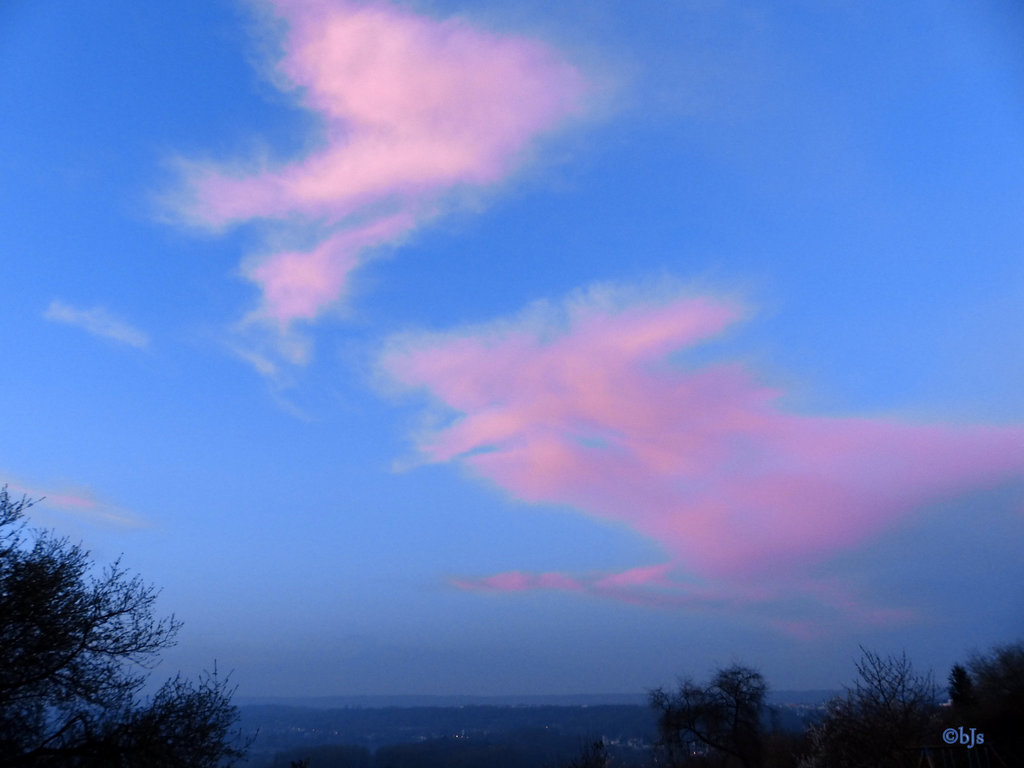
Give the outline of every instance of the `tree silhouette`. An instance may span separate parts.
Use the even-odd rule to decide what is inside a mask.
[[[167,682],[151,698],[140,702],[139,694],[160,651],[170,647],[181,624],[173,617],[155,619],[152,609],[157,593],[137,577],[130,577],[118,561],[95,576],[88,552],[48,533],[28,530],[22,519],[32,500],[12,500],[5,485],[0,491],[0,768],[27,766],[57,766],[73,768],[213,768],[241,757],[243,750],[233,745],[230,732],[237,719],[227,679],[208,673],[195,684],[176,676]]]
[[[976,704],[976,696],[973,682],[966,668],[960,664],[956,664],[952,668],[948,679],[949,683],[948,690],[951,704],[954,710],[969,710]]]
[[[973,655],[968,663],[974,698],[969,708],[965,708],[962,714],[965,726],[973,726],[985,734],[987,744],[996,750],[1002,759],[1013,765],[1024,764],[1024,665],[1024,641],[1011,644],[996,646],[989,653]]]
[[[753,768],[761,764],[762,730],[762,715],[767,687],[761,673],[749,667],[736,664],[719,670],[707,685],[698,685],[689,678],[682,680],[676,693],[667,693],[659,687],[649,694],[650,705],[659,712],[659,730],[661,743],[672,762],[682,762],[692,752],[705,752],[720,756],[722,763],[737,762],[745,768]]]
[[[845,696],[834,699],[827,704],[825,720],[811,730],[812,752],[803,765],[835,768],[895,768],[914,765],[919,758],[916,747],[936,740],[936,690],[930,674],[918,675],[906,655],[883,657],[862,648],[862,658],[856,665],[858,677],[853,688],[848,690]]]

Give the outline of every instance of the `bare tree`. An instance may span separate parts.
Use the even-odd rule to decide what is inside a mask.
[[[915,764],[919,757],[916,747],[935,741],[936,689],[930,674],[922,675],[916,673],[906,655],[884,657],[862,648],[862,658],[856,665],[858,677],[853,688],[847,690],[846,695],[829,701],[824,721],[811,730],[812,752],[804,764],[808,766],[827,766],[831,768],[898,768]]]
[[[659,687],[649,694],[650,705],[659,712],[659,728],[661,745],[674,763],[682,763],[693,753],[705,753],[719,757],[722,764],[737,763],[745,768],[760,766],[763,731],[762,717],[767,687],[761,673],[749,667],[735,664],[717,671],[709,684],[699,685],[689,678],[682,680],[676,693],[667,693]]]
[[[29,766],[67,766],[71,768],[213,768],[240,758],[243,750],[233,745],[231,730],[237,720],[227,679],[207,674],[196,685],[179,677],[170,680],[150,699],[140,700],[140,693],[160,652],[172,645],[180,624],[173,616],[158,620],[152,610],[157,593],[137,576],[131,578],[118,561],[95,576],[88,552],[64,539],[26,529],[22,517],[33,502],[12,500],[5,485],[0,491],[0,767]]]

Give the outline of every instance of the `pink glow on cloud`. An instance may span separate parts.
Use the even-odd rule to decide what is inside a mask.
[[[111,504],[98,500],[93,493],[87,490],[66,488],[58,490],[51,486],[43,487],[39,485],[12,482],[7,485],[11,496],[23,496],[36,502],[31,514],[39,514],[45,519],[50,511],[56,509],[89,522],[122,527],[137,527],[142,524],[136,516]]]
[[[255,219],[280,220],[328,231],[377,233],[341,247],[330,236],[308,253],[280,252],[248,275],[264,289],[264,314],[283,323],[296,319],[308,320],[343,293],[347,274],[358,265],[362,250],[391,241],[434,214],[441,199],[458,186],[495,184],[512,171],[533,139],[581,110],[585,84],[578,72],[544,44],[525,38],[482,31],[459,19],[435,20],[383,3],[368,3],[273,0],[270,5],[287,26],[277,69],[305,106],[322,118],[323,134],[320,145],[305,157],[285,165],[244,171],[210,164],[189,164],[189,194],[183,210],[189,221],[217,228]]]
[[[668,357],[716,337],[744,314],[737,305],[713,298],[693,297],[610,305],[605,291],[571,303],[567,309],[528,314],[521,319],[452,333],[411,335],[394,340],[381,361],[386,373],[403,387],[423,389],[454,417],[447,425],[419,435],[419,449],[429,462],[461,462],[522,501],[570,506],[590,516],[626,525],[659,544],[670,560],[665,564],[584,578],[565,575],[577,590],[649,604],[688,605],[721,599],[758,603],[778,597],[783,587],[867,620],[892,621],[897,615],[858,604],[856,597],[810,585],[799,576],[833,555],[865,543],[928,502],[1020,477],[1024,470],[1024,430],[1020,427],[961,427],[916,424],[881,418],[819,417],[789,413],[778,405],[779,392],[763,385],[747,366],[726,362],[685,369]],[[529,574],[456,583],[483,589],[533,589],[545,586]]]
[[[414,223],[409,216],[398,215],[381,219],[359,229],[343,230],[329,237],[310,251],[293,251],[274,254],[247,270],[246,277],[262,285],[265,315],[284,325],[295,319],[312,320],[343,294],[349,273],[359,265],[361,252],[366,248],[395,240],[414,227]]]

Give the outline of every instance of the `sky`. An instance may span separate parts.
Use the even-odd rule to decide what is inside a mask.
[[[37,499],[30,522],[82,542],[99,564],[117,559],[161,590],[157,607],[185,625],[155,676],[231,668],[240,696],[636,693],[738,661],[758,667],[774,689],[836,688],[852,679],[859,647],[907,655],[942,681],[953,662],[1024,634],[1024,152],[1024,15],[1013,1],[682,0],[666,3],[277,0],[128,3],[13,0],[0,8],[0,404],[0,483]]]

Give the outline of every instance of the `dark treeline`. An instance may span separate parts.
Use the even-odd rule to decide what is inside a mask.
[[[1006,768],[1024,765],[1024,643],[998,646],[954,665],[943,684],[916,670],[907,655],[885,656],[865,650],[853,666],[854,676],[844,693],[814,707],[789,703],[769,706],[767,684],[758,670],[738,663],[718,670],[706,682],[683,677],[676,688],[650,691],[649,706],[425,708],[327,711],[278,709],[279,722],[264,735],[287,733],[292,746],[250,764],[262,768],[746,768]],[[357,741],[346,746],[326,742]]]
[[[1024,642],[996,646],[953,666],[944,684],[937,684],[931,672],[917,672],[907,655],[884,656],[865,649],[854,665],[855,676],[843,694],[828,701],[819,715],[800,731],[766,725],[764,701],[767,687],[758,670],[737,664],[719,670],[704,684],[685,678],[675,690],[652,690],[649,702],[658,715],[659,738],[650,764],[660,766],[704,766],[720,768],[990,768],[1024,766]],[[586,768],[603,768],[613,761],[592,761]]]

